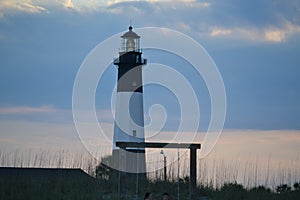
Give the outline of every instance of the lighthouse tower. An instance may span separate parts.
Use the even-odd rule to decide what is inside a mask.
[[[135,148],[127,149],[126,153],[118,148],[115,143],[119,141],[126,142],[145,142],[144,131],[144,123],[143,100],[142,68],[147,62],[147,60],[142,58],[142,53],[140,47],[140,36],[133,32],[131,25],[128,32],[121,36],[121,40],[122,40],[118,58],[114,60],[114,64],[118,66],[118,79],[117,88],[115,118],[113,142],[113,158],[115,166],[118,170],[122,164],[121,170],[133,173],[138,173],[145,172],[145,148]]]

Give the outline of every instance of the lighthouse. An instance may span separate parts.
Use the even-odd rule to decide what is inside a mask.
[[[116,65],[118,70],[118,76],[116,100],[114,129],[113,142],[113,157],[115,168],[124,171],[132,173],[144,173],[146,169],[145,160],[145,148],[130,148],[125,151],[116,147],[116,142],[145,142],[144,125],[143,98],[142,66],[147,64],[147,60],[142,58],[142,52],[140,46],[140,36],[134,32],[132,26],[130,26],[128,31],[121,36],[121,47],[119,51],[119,56],[114,61],[114,65]]]

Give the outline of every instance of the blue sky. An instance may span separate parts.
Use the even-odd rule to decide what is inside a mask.
[[[300,26],[299,1],[257,1],[245,2],[228,0],[220,2],[216,1],[176,1],[171,3],[167,1],[37,1],[2,1],[0,10],[1,16],[0,20],[1,80],[1,107],[15,107],[22,106],[35,108],[45,106],[50,106],[56,109],[70,109],[73,83],[78,69],[81,63],[87,55],[97,44],[111,35],[127,29],[130,19],[136,27],[154,26],[171,28],[182,32],[192,37],[205,47],[217,65],[223,78],[226,89],[228,101],[228,107],[227,118],[225,127],[233,129],[299,129],[300,107],[299,108],[300,92],[299,66],[300,60],[298,55],[300,48],[299,42]],[[115,70],[111,68],[106,85],[115,84]],[[157,58],[151,54],[148,59],[152,61]]]
[[[99,43],[114,34],[126,31],[131,20],[135,28],[151,26],[168,28],[180,31],[196,40],[206,49],[218,67],[223,79],[227,96],[227,114],[224,128],[227,132],[231,130],[259,130],[271,135],[272,131],[282,131],[282,137],[288,137],[289,130],[294,130],[292,140],[300,143],[300,91],[300,2],[295,0],[284,1],[276,0],[271,1],[267,0],[241,1],[234,0],[180,1],[138,1],[54,0],[1,0],[0,5],[0,134],[1,145],[18,148],[22,146],[27,147],[48,145],[47,149],[54,145],[62,148],[67,141],[78,141],[72,115],[72,91],[77,71],[88,53]],[[116,83],[116,68],[110,65],[99,85],[100,92],[96,95],[96,106],[101,116],[99,120],[106,124],[108,131],[112,131],[112,116],[109,111],[111,91]],[[146,110],[154,103],[162,103],[170,112],[165,131],[173,131],[177,128],[178,118],[177,104],[170,93],[162,88],[156,87],[145,87],[145,104]],[[174,59],[172,65],[188,77],[192,85],[199,87],[197,95],[201,101],[204,130],[210,118],[209,99],[204,82],[198,79],[189,67],[181,68],[186,62]],[[144,55],[149,61],[164,62],[164,57],[158,52],[145,51]],[[299,152],[293,142],[294,153]]]

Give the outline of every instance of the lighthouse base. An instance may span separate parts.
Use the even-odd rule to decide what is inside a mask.
[[[134,193],[138,194],[141,189],[141,185],[146,181],[146,169],[145,154],[145,150],[135,149],[123,150],[125,149],[116,149],[114,150],[113,151],[113,160],[114,168],[118,170],[118,179],[119,185],[118,183],[119,193],[119,199],[126,199],[127,194]]]
[[[145,173],[146,171],[145,151],[144,149],[129,149],[125,150],[121,149],[117,149],[113,150],[113,168],[119,171],[130,173]]]

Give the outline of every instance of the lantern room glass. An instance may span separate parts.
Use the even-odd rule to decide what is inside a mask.
[[[121,51],[122,52],[129,52],[133,51],[136,52],[140,52],[140,39],[138,38],[134,38],[130,37],[128,38],[122,38]]]

